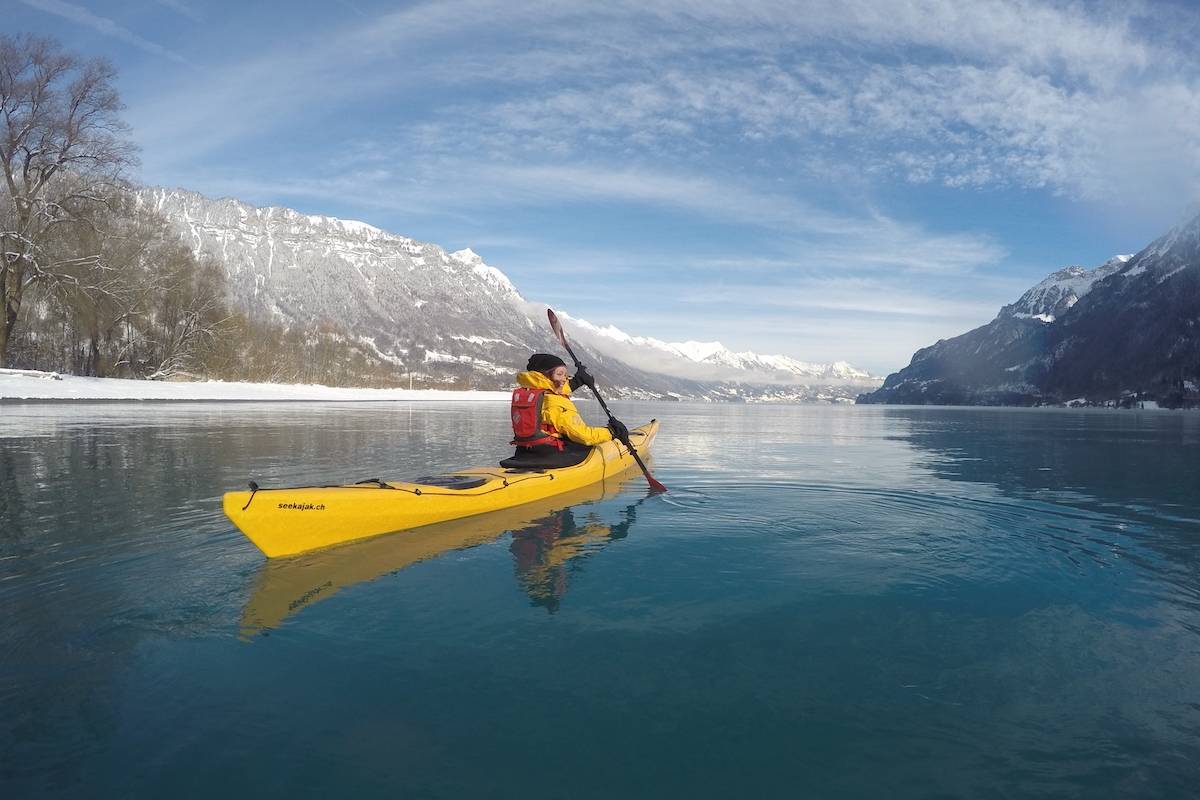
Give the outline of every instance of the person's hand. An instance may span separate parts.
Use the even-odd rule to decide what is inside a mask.
[[[593,376],[587,370],[585,366],[579,365],[575,374],[570,381],[571,390],[574,391],[585,385],[594,389],[595,383]]]
[[[629,436],[628,428],[621,422],[613,417],[608,424],[608,428],[611,432],[615,440],[624,442],[628,442]]]

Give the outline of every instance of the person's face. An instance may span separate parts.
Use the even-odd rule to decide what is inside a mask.
[[[558,366],[546,373],[556,387],[560,387],[567,382],[567,370],[565,366]]]

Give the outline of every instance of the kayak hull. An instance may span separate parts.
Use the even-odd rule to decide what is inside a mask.
[[[269,558],[289,556],[361,539],[509,508],[576,490],[637,467],[626,446],[612,440],[595,446],[584,461],[572,467],[533,471],[484,466],[455,471],[451,476],[470,488],[450,488],[429,483],[390,482],[318,487],[303,487],[230,492],[223,496],[223,513]],[[629,432],[631,441],[642,457],[648,456],[658,429],[658,421],[654,420]]]

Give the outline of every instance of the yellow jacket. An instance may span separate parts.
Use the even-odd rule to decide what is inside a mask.
[[[560,390],[554,388],[554,384],[545,374],[535,371],[527,371],[517,374],[517,382],[519,386],[527,388],[545,389],[542,411],[542,423],[553,426],[561,438],[566,438],[581,444],[591,446],[612,440],[612,433],[605,427],[590,427],[583,420],[569,396],[570,388],[566,385]]]

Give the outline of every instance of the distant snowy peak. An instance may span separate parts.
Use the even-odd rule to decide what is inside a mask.
[[[702,362],[723,352],[728,352],[720,342],[707,342],[687,341],[678,343],[662,343],[668,348],[693,361]]]
[[[770,371],[788,373],[804,378],[813,378],[825,380],[868,380],[872,377],[868,372],[856,368],[844,361],[828,363],[815,363],[802,361],[783,355],[763,355],[750,352],[734,352],[722,349],[704,360],[709,363],[719,363],[745,370]]]
[[[1169,408],[1200,406],[1199,384],[1200,320],[1200,215],[1175,228],[1132,256],[1121,255],[1090,271],[1074,266],[1055,272],[1022,295],[987,324],[916,351],[908,366],[888,376],[880,390],[859,396],[859,402],[988,405],[1035,405],[1070,402],[1080,397],[1091,403],[1121,404],[1152,399]]]
[[[728,367],[740,370],[785,372],[802,377],[828,379],[867,379],[871,377],[866,371],[860,370],[843,361],[826,364],[801,361],[785,355],[764,355],[748,351],[740,352],[731,351],[719,342],[702,342],[688,341],[680,343],[665,343],[667,347],[696,362]]]
[[[1118,292],[1133,291],[1142,281],[1151,280],[1161,283],[1189,268],[1200,268],[1200,215],[1187,222],[1174,228],[1135,255],[1117,255],[1091,271],[1077,265],[1058,270],[1024,293],[1017,302],[1003,308],[999,316],[1020,319],[1035,319],[1052,324],[1105,279],[1124,280],[1116,287]]]
[[[597,349],[631,361],[631,352],[639,350],[651,357],[658,355],[662,369],[670,369],[670,361],[661,362],[663,356],[706,370],[707,376],[752,381],[777,381],[796,382],[800,380],[858,383],[876,381],[869,373],[842,361],[827,364],[804,362],[785,355],[764,355],[751,352],[733,352],[717,341],[707,342],[694,341],[666,342],[650,337],[633,336],[613,326],[598,326],[581,319],[572,319],[572,325],[591,333],[590,341]],[[702,374],[692,368],[690,374]],[[606,342],[618,347],[605,347]]]
[[[1018,301],[1002,309],[1000,315],[1023,319],[1037,319],[1050,324],[1077,303],[1079,299],[1087,294],[1097,282],[1118,272],[1131,260],[1132,255],[1118,255],[1090,271],[1081,266],[1071,266],[1057,271],[1024,293]]]
[[[450,257],[456,260],[470,265],[483,264],[483,259],[469,247],[450,253]]]

